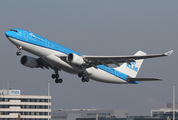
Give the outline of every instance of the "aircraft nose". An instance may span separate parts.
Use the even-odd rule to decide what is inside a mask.
[[[6,37],[9,37],[11,33],[10,31],[6,31],[5,33]]]

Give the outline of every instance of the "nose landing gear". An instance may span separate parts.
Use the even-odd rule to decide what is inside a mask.
[[[16,55],[19,56],[21,55],[21,51],[20,51],[22,48],[22,46],[17,46],[18,52],[16,52]]]

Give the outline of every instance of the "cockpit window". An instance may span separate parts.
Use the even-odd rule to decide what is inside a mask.
[[[18,33],[18,31],[16,30],[10,29],[10,31],[13,31]]]

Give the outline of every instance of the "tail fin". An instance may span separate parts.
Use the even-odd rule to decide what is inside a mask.
[[[129,77],[135,78],[142,64],[144,59],[140,59],[142,60],[137,60],[134,62],[129,63],[131,64],[127,63],[123,63],[120,67],[114,68],[115,69],[125,74],[131,76]],[[134,55],[134,56],[145,55],[146,55],[146,53],[141,51],[139,51],[135,54]]]

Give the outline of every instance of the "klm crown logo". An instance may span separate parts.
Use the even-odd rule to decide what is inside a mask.
[[[136,72],[138,72],[138,67],[134,66],[136,65],[136,62],[131,62],[131,64],[130,66],[127,62],[126,67],[127,67],[132,70]]]

